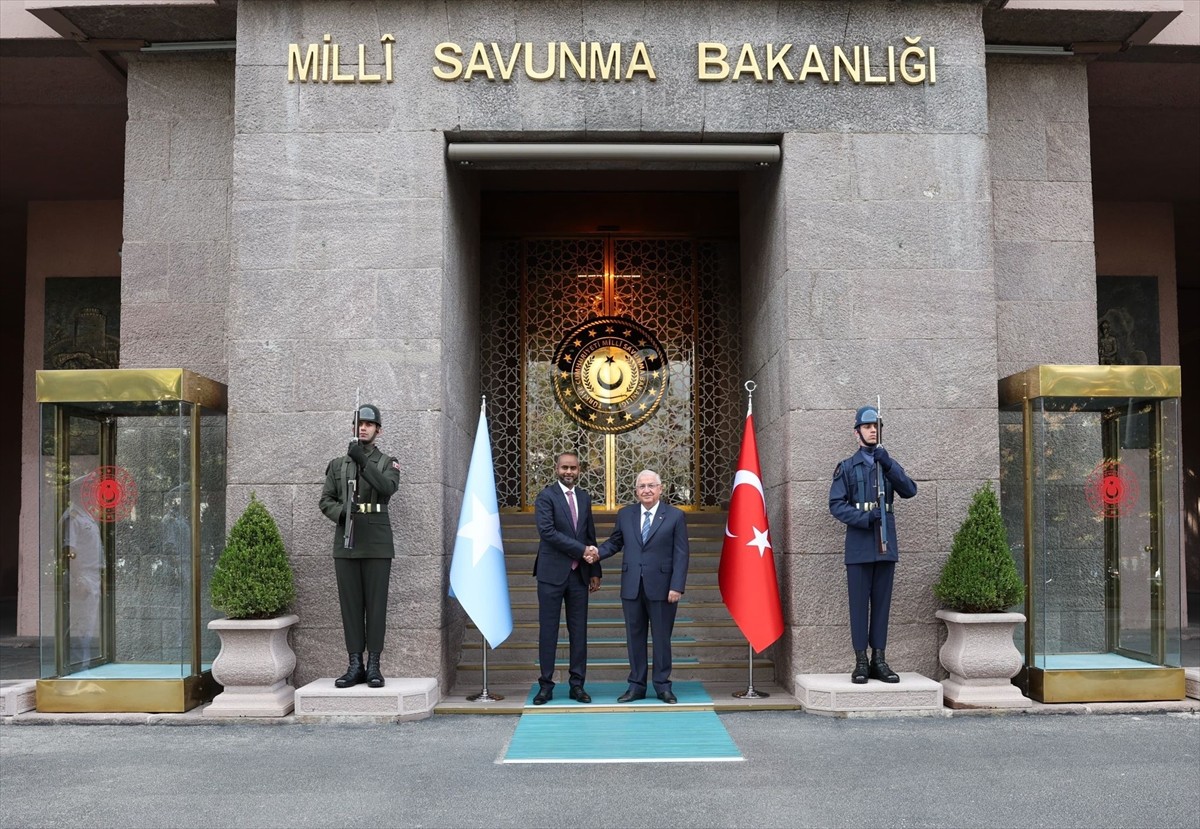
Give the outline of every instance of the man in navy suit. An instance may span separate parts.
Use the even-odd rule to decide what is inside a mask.
[[[555,456],[556,482],[546,487],[535,499],[535,518],[540,541],[533,572],[537,580],[539,608],[539,690],[533,701],[535,705],[543,705],[553,697],[555,661],[559,634],[559,615],[565,601],[570,660],[569,665],[570,699],[590,704],[591,698],[584,688],[587,659],[586,635],[589,593],[600,589],[601,565],[584,560],[585,553],[596,551],[596,536],[589,493],[576,486],[580,470],[578,456],[572,452],[562,452]]]
[[[612,534],[596,553],[587,553],[588,560],[596,561],[624,551],[621,581],[621,596],[626,629],[630,671],[627,690],[616,701],[625,703],[646,697],[647,679],[647,628],[653,631],[653,682],[659,699],[669,704],[677,703],[670,678],[672,668],[671,639],[678,603],[684,592],[689,561],[689,550],[686,520],[683,512],[661,500],[663,487],[660,476],[652,470],[643,470],[635,480],[636,503],[622,508],[618,513]]]

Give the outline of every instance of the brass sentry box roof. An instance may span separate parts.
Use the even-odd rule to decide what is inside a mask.
[[[36,398],[39,403],[126,403],[172,401],[193,403],[221,413],[227,412],[228,398],[227,387],[223,384],[184,369],[106,369],[102,370],[46,370],[36,372]]]
[[[1179,366],[1041,365],[1001,379],[997,385],[1000,407],[1020,406],[1024,399],[1047,398],[1120,398],[1161,399],[1178,398],[1181,394],[1181,375]]]

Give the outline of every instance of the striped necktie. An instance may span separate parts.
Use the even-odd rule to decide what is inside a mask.
[[[650,531],[651,513],[650,511],[645,511],[643,523],[641,529],[641,539],[644,544],[647,539]]]
[[[578,519],[575,498],[573,489],[569,489],[566,493],[568,506],[572,524],[572,530],[577,532],[578,526]],[[579,565],[578,560],[572,560],[571,569],[573,571],[577,569]]]

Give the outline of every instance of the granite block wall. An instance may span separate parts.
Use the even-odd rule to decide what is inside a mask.
[[[1038,364],[1096,364],[1096,278],[1086,66],[1084,62],[997,58],[988,61],[987,94],[997,302],[998,376],[1003,377]]]
[[[225,316],[230,277],[229,256],[231,168],[234,152],[232,57],[223,54],[166,58],[134,54],[129,65],[123,236],[121,267],[122,337],[120,363],[123,368],[182,367],[223,382],[228,378],[225,331]]]
[[[618,0],[590,3],[395,2],[337,3],[246,0],[239,4],[237,61],[138,61],[131,73],[131,141],[146,149],[131,164],[126,239],[134,245],[123,295],[132,315],[130,366],[166,356],[230,382],[229,515],[235,517],[254,489],[275,513],[300,574],[297,681],[332,674],[344,658],[328,551],[334,529],[315,509],[325,463],[344,449],[355,388],[384,410],[383,447],[401,460],[403,482],[391,517],[398,541],[385,672],[451,678],[462,616],[445,597],[446,574],[478,404],[478,183],[443,160],[447,138],[593,140],[782,140],[782,164],[743,176],[741,235],[744,370],[760,384],[755,403],[767,495],[791,631],[777,649],[778,675],[848,668],[840,528],[827,513],[832,467],[853,450],[852,411],[882,395],[888,444],[922,489],[897,510],[902,552],[890,648],[896,667],[937,675],[938,628],[929,591],[974,487],[998,475],[995,379],[1012,365],[1086,357],[1081,335],[1091,284],[1090,196],[1078,138],[1086,119],[1086,85],[1078,65],[985,64],[979,3],[747,2],[730,5]],[[872,44],[873,63],[907,34],[938,48],[936,84],[838,85],[696,79],[696,41]],[[597,82],[434,78],[433,44],[643,41],[654,58],[657,81]],[[394,35],[394,83],[288,83],[287,45],[320,43],[325,33],[342,46],[343,65],[352,68],[357,43],[366,46],[365,70],[382,72],[382,35]],[[185,314],[166,305],[176,260],[194,294]],[[223,336],[211,343],[196,333],[212,305],[221,305]],[[1030,119],[1042,122],[1042,152],[1031,159],[1021,150]],[[1052,280],[1066,281],[1070,300],[1041,294]],[[228,142],[227,164],[210,151],[219,134]],[[173,141],[198,148],[185,159],[172,155]]]

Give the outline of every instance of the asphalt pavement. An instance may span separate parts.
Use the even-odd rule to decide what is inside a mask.
[[[920,717],[837,719],[796,712],[760,712],[721,715],[746,762],[669,764],[499,765],[516,717],[443,715],[400,725],[217,724],[173,727],[147,726],[15,725],[0,727],[0,826],[7,827],[560,827],[1140,827],[1200,829],[1200,716],[1195,714]]]

